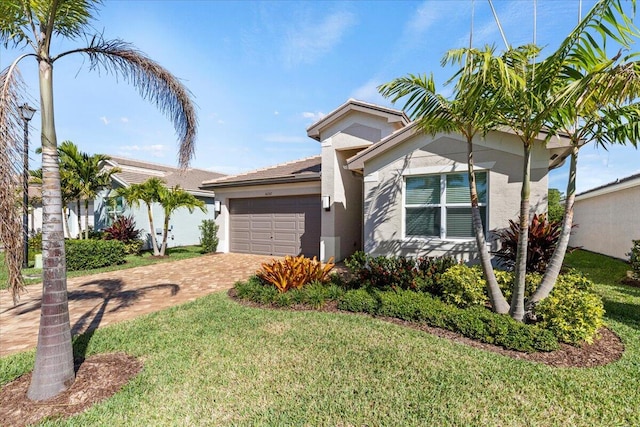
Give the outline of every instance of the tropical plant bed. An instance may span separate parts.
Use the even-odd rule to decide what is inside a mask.
[[[624,351],[624,345],[618,336],[612,331],[605,327],[600,328],[597,336],[592,344],[585,343],[580,346],[574,346],[563,343],[559,344],[559,349],[547,352],[546,351],[528,352],[512,350],[497,345],[481,342],[452,331],[427,325],[423,323],[410,321],[384,316],[371,316],[365,313],[354,313],[350,311],[340,310],[336,301],[328,301],[320,307],[315,308],[308,304],[293,304],[287,307],[283,307],[272,303],[261,303],[238,297],[236,289],[232,288],[228,292],[229,297],[241,304],[249,307],[278,310],[307,311],[315,310],[319,311],[368,316],[428,333],[451,341],[516,359],[532,361],[555,367],[578,367],[583,368],[603,366],[620,359]]]
[[[2,408],[2,424],[17,427],[31,425],[44,419],[65,418],[84,412],[88,408],[97,403],[111,397],[141,371],[142,363],[135,358],[124,353],[110,353],[91,356],[82,362],[76,361],[76,380],[70,388],[51,399],[41,402],[35,402],[28,399],[27,393],[31,378],[31,373],[26,374],[3,386],[0,392],[0,408]]]

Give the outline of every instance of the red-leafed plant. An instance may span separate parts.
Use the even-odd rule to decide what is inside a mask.
[[[117,240],[123,242],[126,247],[126,252],[130,254],[139,253],[143,243],[139,238],[138,238],[142,230],[136,229],[136,224],[132,217],[120,216],[114,221],[112,225],[104,230],[104,240]]]
[[[287,256],[282,260],[274,260],[271,262],[262,264],[262,268],[257,274],[262,281],[276,287],[281,294],[291,289],[298,289],[307,284],[315,281],[326,282],[329,277],[329,271],[334,267],[333,257],[324,265],[314,257],[313,259],[307,258],[301,255],[296,257]]]
[[[554,251],[560,236],[561,228],[561,221],[548,221],[546,214],[535,214],[532,219],[529,229],[528,238],[527,263],[527,272],[533,272],[544,273]],[[509,219],[509,228],[494,231],[498,237],[501,243],[501,249],[493,253],[507,269],[513,269],[516,259],[518,239],[519,239],[519,223]]]

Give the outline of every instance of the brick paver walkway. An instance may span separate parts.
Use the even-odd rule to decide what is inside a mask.
[[[238,280],[246,279],[258,269],[261,263],[274,258],[269,256],[242,254],[215,254],[195,258],[68,279],[70,322],[74,336],[88,329],[132,318],[195,299],[213,292],[229,289]],[[27,286],[27,292],[21,295],[20,303],[14,307],[9,292],[5,290],[0,291],[0,356],[22,351],[36,346],[40,314],[40,305],[42,285]]]

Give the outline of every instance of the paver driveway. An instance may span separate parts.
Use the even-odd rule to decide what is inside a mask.
[[[236,281],[248,278],[258,269],[261,263],[274,258],[269,256],[242,254],[214,254],[189,259],[68,279],[70,321],[73,335],[79,334],[89,329],[132,318],[195,299],[213,292],[229,289]],[[0,356],[35,347],[37,343],[42,285],[29,285],[26,293],[22,294],[19,304],[14,307],[9,292],[5,290],[0,291]]]

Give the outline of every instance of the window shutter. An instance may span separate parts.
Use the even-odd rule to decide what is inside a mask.
[[[441,218],[440,208],[406,208],[406,229],[405,234],[408,236],[440,236],[440,216]]]
[[[440,204],[440,176],[434,176],[408,177],[406,180],[406,199],[405,203],[408,205],[423,204]]]
[[[462,173],[460,174],[451,174],[447,175],[446,203],[463,203],[470,204],[469,180],[467,173]],[[476,173],[476,186],[478,194],[479,203],[486,203],[486,193],[487,185],[485,172]]]
[[[464,207],[456,208],[449,207],[446,212],[447,230],[447,237],[458,238],[469,238],[474,237],[471,212],[471,208]],[[486,230],[486,207],[479,207],[483,225]]]

